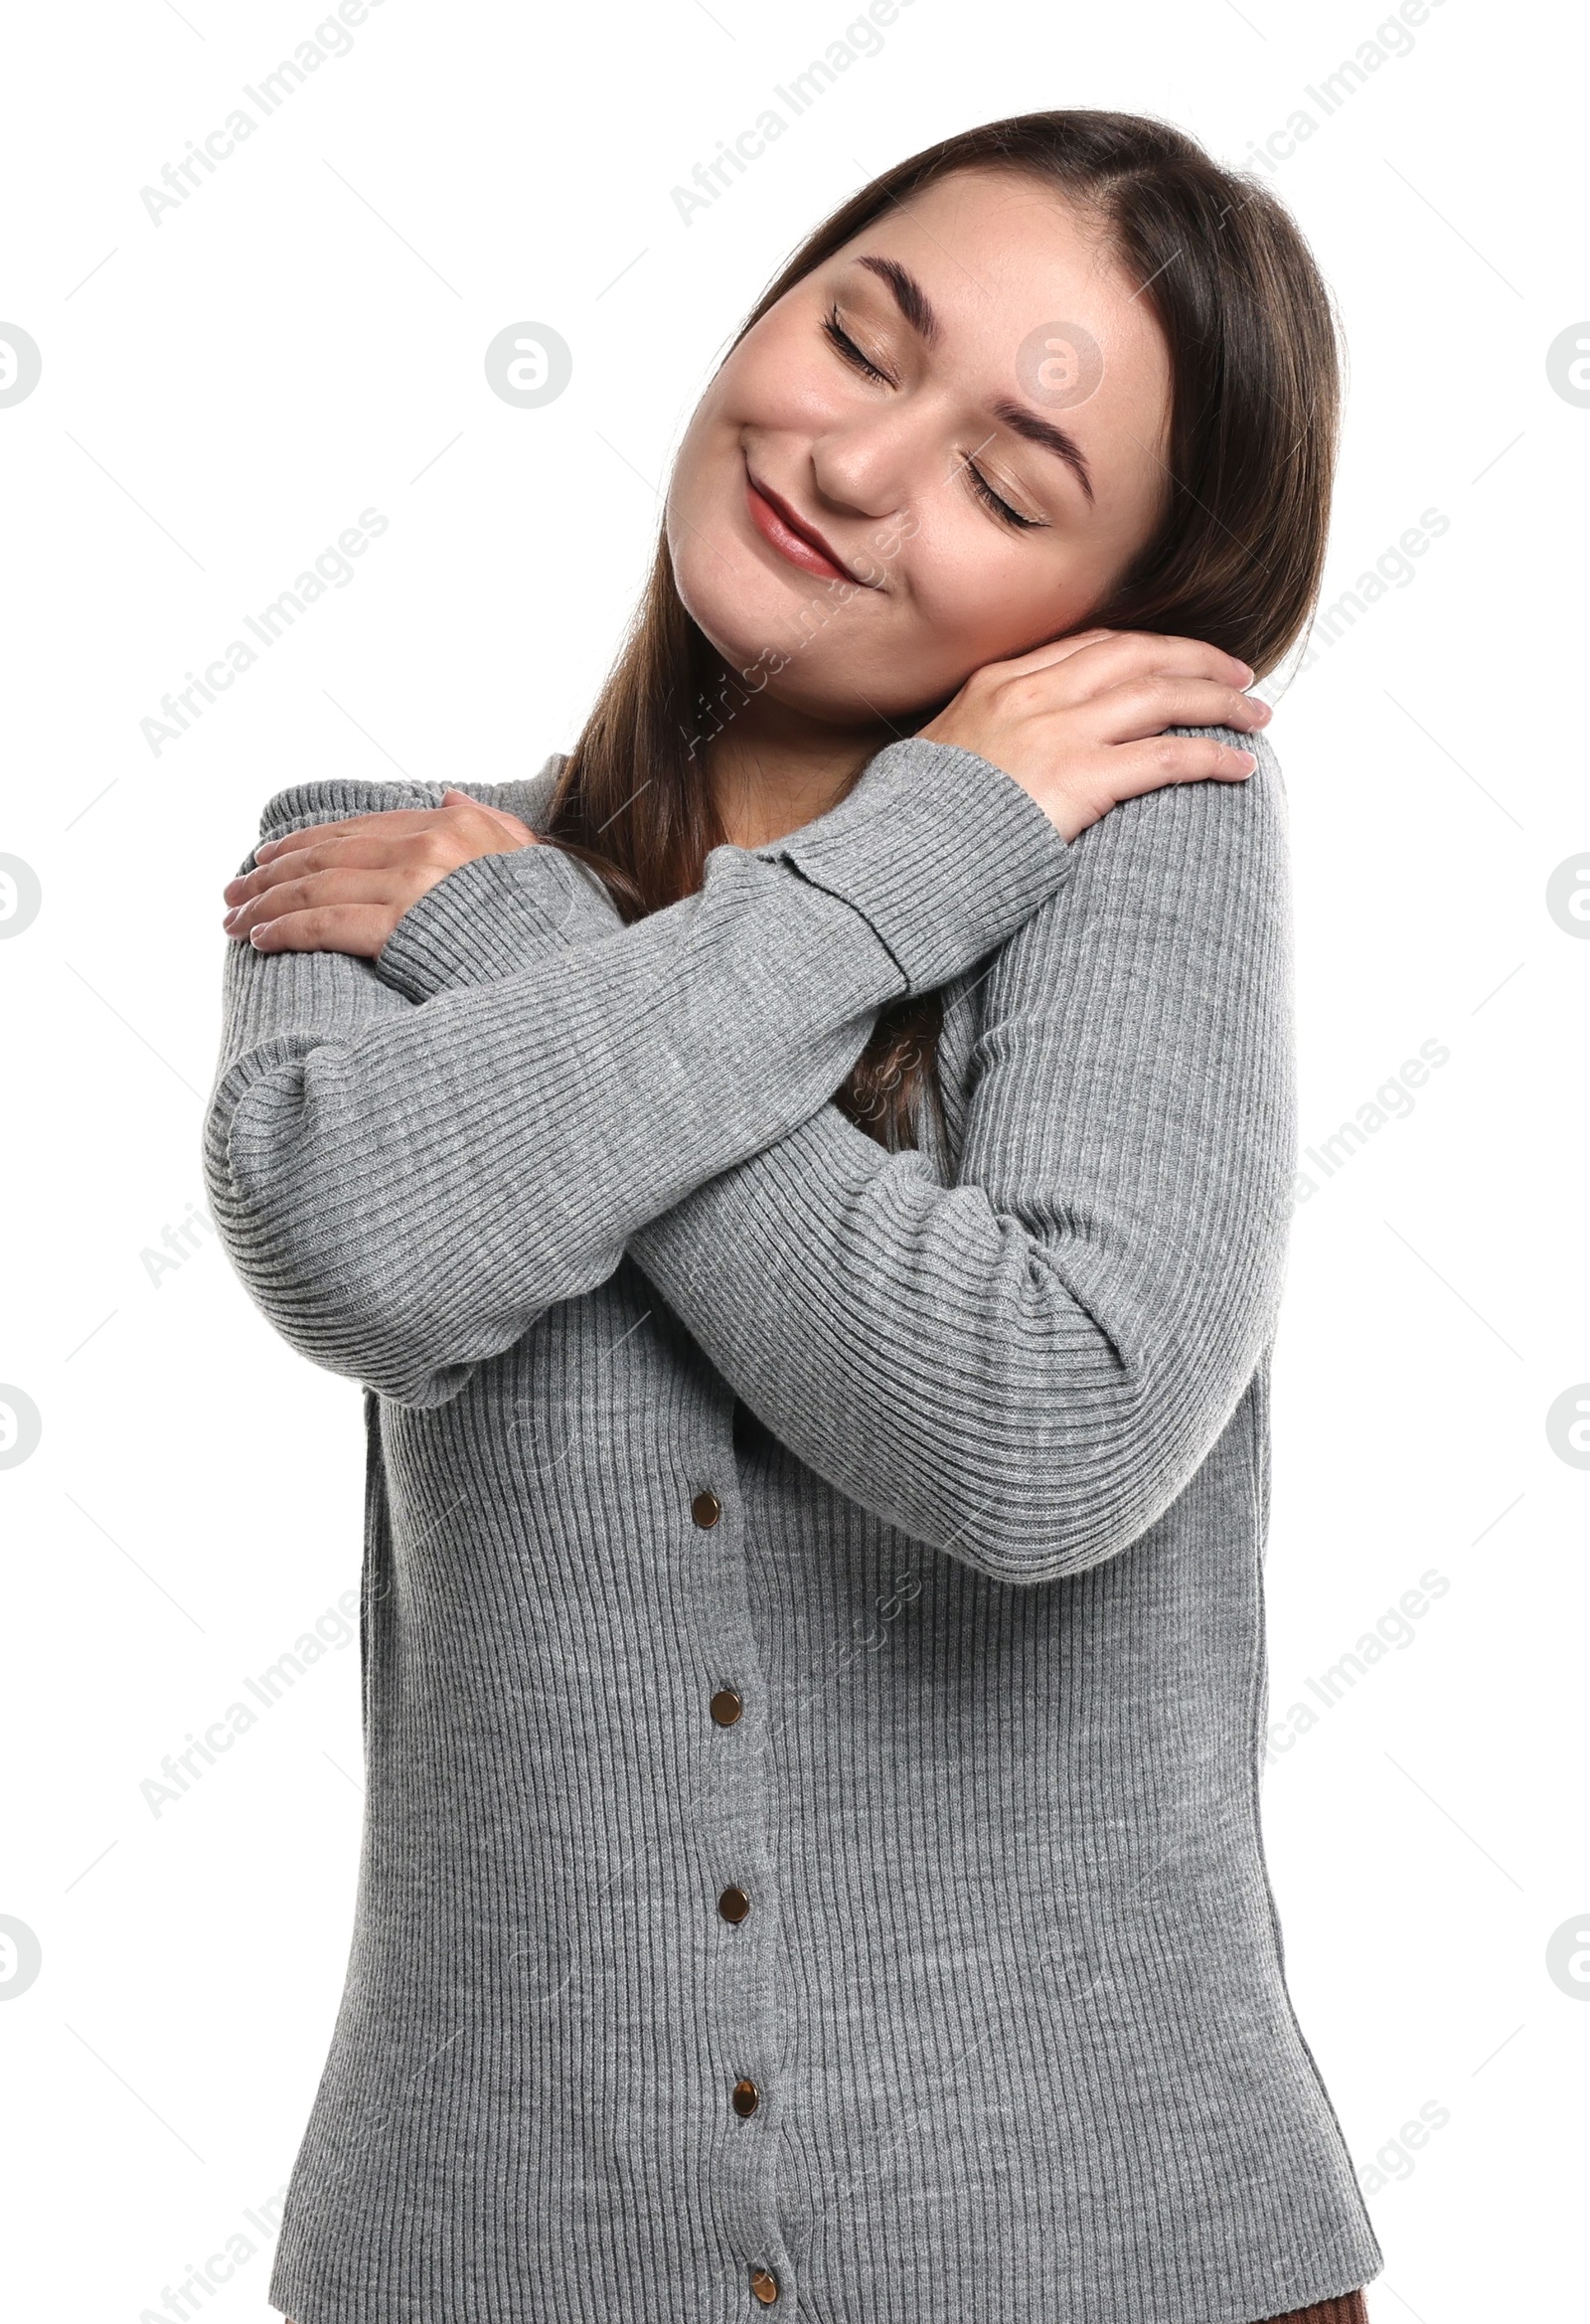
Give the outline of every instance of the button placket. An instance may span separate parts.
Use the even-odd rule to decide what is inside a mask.
[[[777,2096],[758,2075],[779,2045],[776,1969],[766,1950],[778,1941],[776,1899],[762,1896],[760,1911],[753,1909],[769,1876],[764,1742],[757,1720],[765,1717],[756,1652],[749,1634],[749,1608],[738,1499],[711,1468],[691,1481],[689,1508],[715,1617],[720,1612],[726,1626],[712,1642],[721,1660],[711,1674],[705,1708],[714,1734],[702,1742],[716,1813],[709,1820],[711,1896],[717,1923],[716,2048],[727,2070],[715,2100],[725,2126],[719,2168],[731,2172],[733,2241],[754,2304],[792,2310],[797,2304],[785,2261],[776,2195],[777,2140],[766,2127],[769,2100]]]

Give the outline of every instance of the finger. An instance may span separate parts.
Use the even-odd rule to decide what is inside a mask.
[[[1115,637],[1120,633],[1105,629],[1093,629],[1050,640],[1025,654],[986,665],[995,675],[1027,675],[1066,660],[1085,648]]]
[[[1122,746],[1108,753],[1108,787],[1114,801],[1138,795],[1166,785],[1210,779],[1245,780],[1255,770],[1258,753],[1221,743],[1209,736],[1192,737],[1162,736],[1155,739]]]
[[[403,913],[444,874],[411,869],[404,874],[390,866],[353,866],[293,874],[291,860],[276,879],[235,901],[223,922],[232,935],[246,935],[257,925],[290,913],[312,909],[383,905]]]
[[[398,917],[390,906],[322,906],[290,912],[255,926],[244,938],[259,952],[326,950],[373,958],[382,950]]]
[[[1204,677],[1160,675],[1123,684],[1089,699],[1088,716],[1100,740],[1123,744],[1157,735],[1172,726],[1229,726],[1243,732],[1260,731],[1271,721],[1269,707],[1226,683]]]
[[[467,794],[453,793],[453,804],[431,808],[391,810],[311,825],[262,844],[254,850],[254,872],[238,876],[223,889],[229,903],[249,892],[248,882],[257,885],[256,874],[269,875],[270,868],[287,860],[296,872],[306,861],[312,865],[349,860],[354,850],[359,861],[402,862],[415,840],[429,833],[447,834],[445,845],[427,859],[447,870],[480,853],[495,852],[473,843],[468,825],[476,818],[484,818],[487,831],[513,849],[535,843],[537,837],[518,818],[468,798]],[[365,844],[374,836],[383,844],[373,856]]]
[[[260,843],[253,851],[256,864],[278,855],[308,847],[327,837],[341,837],[364,826],[377,824],[396,830],[422,828],[434,822],[439,809],[427,806],[413,809],[376,810],[366,814],[310,824]]]
[[[1211,678],[1240,692],[1253,683],[1254,673],[1250,665],[1205,640],[1175,634],[1151,632],[1108,632],[1089,642],[1073,676],[1099,691],[1139,679],[1162,675]]]
[[[492,829],[504,831],[517,846],[534,843],[536,836],[519,818],[474,799],[466,793],[450,788],[441,806],[412,809],[376,810],[364,815],[315,823],[260,843],[253,852],[256,867],[281,860],[281,856],[304,853],[325,841],[361,836],[376,828],[398,837],[455,824],[459,806],[488,819]]]
[[[242,901],[282,882],[320,872],[387,867],[397,873],[427,869],[439,877],[465,859],[468,852],[446,825],[432,825],[398,833],[380,827],[381,818],[371,818],[364,828],[355,825],[343,836],[324,837],[318,826],[310,844],[271,857],[250,872],[238,875],[224,887],[223,896],[230,904]]]
[[[1155,674],[1200,676],[1220,682],[1237,692],[1254,682],[1252,667],[1203,640],[1163,633],[1096,630],[1058,641],[1009,662],[987,665],[987,674],[999,679],[1032,677],[1064,664],[1064,700],[1073,705],[1085,704],[1134,677],[1145,678]]]

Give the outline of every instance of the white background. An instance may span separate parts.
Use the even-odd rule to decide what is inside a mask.
[[[0,843],[43,883],[39,918],[0,950],[10,1134],[1,1371],[43,1413],[40,1448],[0,1474],[7,1611],[7,1827],[0,1908],[38,1935],[43,1971],[0,2009],[7,2101],[5,2314],[130,2324],[239,2232],[256,2247],[204,2312],[263,2324],[269,2250],[245,2220],[285,2182],[324,2056],[347,1953],[360,1813],[357,1643],[337,1649],[175,1804],[154,1815],[139,1787],[358,1580],[364,1456],[358,1388],[295,1357],[252,1309],[212,1237],[153,1281],[146,1256],[202,1198],[198,1137],[219,1028],[222,887],[252,843],[265,797],[309,774],[504,779],[570,745],[648,566],[670,452],[729,334],[794,244],[865,177],[960,126],[1038,106],[1103,105],[1170,116],[1234,167],[1304,104],[1321,126],[1272,171],[1342,306],[1352,362],[1328,599],[1434,508],[1450,521],[1424,557],[1286,686],[1272,732],[1293,801],[1303,1141],[1318,1146],[1429,1039],[1450,1059],[1298,1212],[1279,1359],[1270,1597],[1272,1714],[1321,1710],[1266,1776],[1265,1822],[1294,1997],[1370,2195],[1388,2265],[1369,2296],[1374,2324],[1482,2324],[1574,2313],[1568,2224],[1584,2183],[1584,2005],[1547,1975],[1547,1940],[1590,1907],[1583,1783],[1586,1474],[1547,1442],[1547,1408],[1590,1374],[1582,1209],[1585,943],[1546,911],[1548,875],[1590,845],[1580,694],[1587,411],[1551,389],[1546,348],[1590,311],[1583,255],[1582,57],[1569,21],[1448,0],[1330,116],[1306,93],[1377,33],[1373,6],[1186,0],[1086,11],[914,0],[882,40],[688,227],[670,195],[846,28],[843,3],[663,0],[579,13],[393,0],[157,226],[139,197],[322,20],[303,5],[103,0],[13,20],[0,162],[6,230],[0,312],[44,351],[39,388],[0,415],[6,686]],[[355,571],[157,759],[139,724],[369,506],[391,520]],[[516,411],[486,389],[486,342],[523,319],[552,323],[573,348],[573,384],[545,410]],[[1432,1568],[1450,1586],[1331,1709],[1308,1689]],[[1423,2105],[1447,2117],[1417,2151],[1400,2134]]]

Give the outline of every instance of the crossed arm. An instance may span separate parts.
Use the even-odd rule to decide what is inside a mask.
[[[206,1167],[219,1226],[256,1301],[301,1351],[410,1404],[441,1403],[550,1305],[604,1280],[626,1247],[746,1404],[818,1474],[911,1536],[1008,1582],[1043,1582],[1099,1562],[1137,1538],[1184,1489],[1234,1408],[1274,1327],[1283,1278],[1293,1140],[1290,933],[1284,792],[1268,743],[1248,783],[1183,783],[1123,801],[1066,847],[1010,778],[971,754],[913,741],[879,754],[840,810],[755,854],[715,850],[702,894],[627,929],[578,868],[551,847],[478,858],[441,879],[399,921],[378,959],[231,948],[227,1037],[207,1124]],[[938,1185],[915,1154],[888,1155],[830,1103],[886,999],[946,982],[989,955],[956,1184]],[[260,834],[349,813],[348,785],[300,785],[268,803]]]

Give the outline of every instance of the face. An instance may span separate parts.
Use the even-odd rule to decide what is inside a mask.
[[[1168,349],[1146,301],[1101,249],[1097,232],[1057,195],[1014,173],[959,172],[884,215],[782,297],[729,354],[694,415],[670,481],[666,534],[685,606],[746,688],[821,721],[931,715],[982,664],[1015,656],[1083,625],[1157,528],[1165,502],[1171,376]]]

